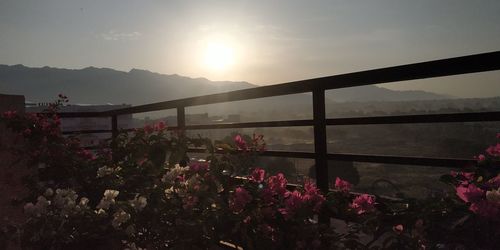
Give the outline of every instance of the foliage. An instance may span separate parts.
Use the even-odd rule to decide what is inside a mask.
[[[4,243],[7,234],[16,231],[23,248],[30,249],[142,249],[210,249],[225,241],[247,249],[400,249],[453,248],[458,247],[492,249],[498,244],[500,180],[496,163],[500,154],[500,146],[489,148],[487,156],[480,156],[478,166],[442,178],[456,187],[457,194],[437,194],[422,201],[407,199],[392,200],[365,194],[350,193],[351,184],[339,178],[332,184],[332,192],[324,194],[309,180],[305,180],[303,186],[290,186],[282,173],[269,173],[255,165],[258,154],[266,148],[262,136],[234,136],[232,141],[215,143],[203,138],[187,138],[182,131],[171,131],[162,123],[131,131],[121,131],[114,140],[105,141],[94,151],[85,150],[76,138],[63,136],[60,130],[60,120],[56,113],[58,106],[67,101],[62,95],[60,100],[43,114],[20,115],[13,112],[3,113],[2,120],[23,139],[23,143],[12,149],[34,170],[26,180],[30,193],[25,200],[24,211],[28,220],[16,229],[11,226],[3,228],[0,240]],[[208,155],[205,159],[192,160],[188,156],[189,147],[203,148]],[[345,226],[327,226],[317,220],[331,217],[339,219]]]

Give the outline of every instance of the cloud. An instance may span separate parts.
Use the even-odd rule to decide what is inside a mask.
[[[100,37],[105,40],[108,41],[128,40],[138,40],[142,35],[141,33],[136,31],[132,32],[120,32],[113,30],[108,31],[108,32],[100,34]]]

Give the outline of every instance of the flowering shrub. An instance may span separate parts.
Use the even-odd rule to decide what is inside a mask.
[[[495,161],[500,157],[500,145],[489,148],[486,155],[479,157],[479,167],[442,177],[455,187],[456,195],[445,194],[422,201],[410,200],[396,201],[366,194],[351,194],[352,184],[338,178],[332,184],[332,192],[324,194],[309,180],[305,180],[303,186],[291,186],[282,173],[271,175],[256,165],[254,159],[266,147],[263,137],[256,134],[252,137],[236,135],[231,143],[215,144],[204,138],[189,138],[179,131],[169,131],[165,123],[149,125],[131,132],[122,131],[114,140],[105,141],[94,151],[85,150],[76,138],[62,136],[60,129],[60,120],[56,113],[57,107],[68,100],[62,95],[60,100],[45,113],[21,115],[9,111],[2,115],[2,119],[20,138],[20,147],[13,148],[33,171],[26,181],[30,192],[25,199],[24,211],[27,217],[26,222],[18,227],[17,234],[23,247],[33,249],[86,249],[98,247],[105,249],[209,249],[225,241],[247,249],[381,249],[415,249],[462,246],[486,249],[499,241],[498,228],[500,192],[500,179]],[[207,159],[192,160],[188,156],[188,147],[206,148]],[[337,218],[345,223],[344,229],[324,225],[317,220],[330,217]],[[222,149],[224,154],[214,154]]]
[[[457,225],[457,229],[453,233],[462,239],[463,244],[476,248],[495,249],[500,243],[500,143],[487,148],[485,153],[476,157],[478,164],[461,169],[462,171],[452,171],[450,175],[443,176],[442,180],[450,184],[454,187],[458,203],[460,207],[455,212],[462,214],[462,218]],[[474,230],[467,230],[467,227],[474,228]],[[471,237],[476,242],[470,242]],[[499,133],[496,138],[500,138]]]
[[[487,220],[500,221],[500,167],[497,162],[500,158],[500,144],[497,145],[489,147],[486,151],[486,155],[481,154],[477,157],[479,162],[479,167],[470,172],[452,172],[453,182],[455,186],[457,196],[464,202],[469,205],[469,210],[478,215],[478,216]]]
[[[198,248],[203,249],[220,244],[221,240],[251,249],[274,248],[320,248],[327,245],[341,244],[342,240],[326,241],[336,233],[322,234],[316,216],[323,208],[325,198],[312,182],[307,181],[303,188],[287,189],[287,181],[283,174],[269,175],[263,170],[252,165],[253,159],[266,147],[262,136],[236,136],[233,144],[215,145],[203,138],[188,138],[182,133],[169,130],[164,123],[146,126],[130,133],[123,130],[113,141],[103,142],[98,149],[91,151],[85,150],[76,138],[63,136],[59,128],[60,120],[56,114],[58,105],[66,101],[64,97],[43,114],[28,114],[23,116],[12,112],[5,113],[1,118],[20,138],[23,144],[15,150],[34,171],[28,179],[29,194],[25,200],[24,210],[28,220],[17,231],[23,247],[38,249],[86,249],[98,246],[106,248],[152,249],[173,248],[179,249]],[[208,157],[203,160],[190,160],[186,152],[190,146],[207,148]],[[244,178],[232,177],[248,169],[253,170]],[[216,155],[214,151],[223,149],[226,154]],[[237,163],[248,164],[243,167]]]

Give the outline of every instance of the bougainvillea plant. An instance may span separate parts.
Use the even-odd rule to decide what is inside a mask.
[[[215,144],[204,138],[189,138],[181,131],[171,131],[164,122],[131,131],[121,131],[114,140],[107,140],[91,151],[84,148],[77,138],[62,135],[56,108],[68,99],[62,96],[60,100],[44,113],[20,115],[13,112],[4,113],[1,119],[20,139],[12,149],[33,170],[26,180],[29,194],[24,200],[25,223],[17,226],[16,232],[11,239],[27,249],[211,249],[227,244],[248,249],[401,249],[448,248],[455,246],[479,246],[486,249],[498,240],[498,210],[499,192],[498,166],[494,162],[499,157],[500,145],[490,148],[487,155],[479,157],[479,166],[472,171],[462,171],[442,178],[456,187],[456,194],[445,194],[420,201],[408,199],[390,200],[373,195],[352,193],[350,183],[337,178],[332,184],[332,190],[327,194],[321,193],[311,180],[305,180],[302,186],[291,186],[283,174],[270,175],[254,164],[254,158],[266,147],[263,137],[256,134],[252,137],[236,135],[232,143]],[[472,223],[489,232],[467,237],[475,242],[468,242],[464,234],[474,232],[467,223]],[[190,147],[205,149],[206,158],[189,158],[188,153]],[[330,225],[318,222],[335,218]],[[481,244],[474,239],[485,239]]]

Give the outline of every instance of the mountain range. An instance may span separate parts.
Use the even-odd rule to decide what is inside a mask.
[[[60,92],[67,95],[72,103],[97,104],[111,103],[116,104],[128,104],[137,105],[182,98],[255,87],[258,86],[247,82],[213,81],[203,78],[191,78],[174,74],[168,75],[156,73],[145,70],[133,69],[128,72],[105,68],[88,67],[81,69],[64,69],[48,67],[37,68],[27,67],[23,65],[0,65],[0,93],[7,94],[17,94],[24,95],[27,101],[34,102],[46,102],[54,100]],[[450,97],[423,91],[397,91],[373,85],[360,87],[340,89],[333,91],[327,91],[327,102],[372,101],[403,101],[426,100],[438,100]],[[311,96],[307,94],[298,94],[298,95],[269,98],[252,102],[248,101],[249,105],[237,104],[246,102],[237,102],[234,106],[245,109],[250,108],[269,108],[269,104],[282,103],[277,106],[283,105],[289,107],[311,103]]]

